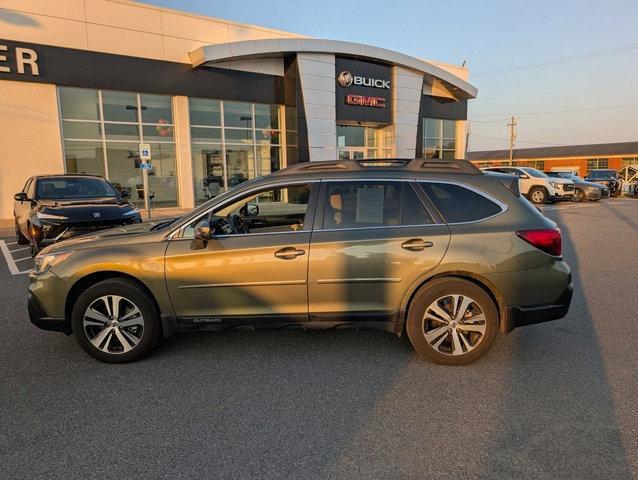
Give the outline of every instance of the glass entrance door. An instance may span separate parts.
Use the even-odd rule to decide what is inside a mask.
[[[338,155],[340,160],[362,160],[368,158],[375,158],[373,157],[368,157],[366,149],[348,148],[339,148]]]
[[[392,156],[392,147],[387,129],[379,127],[352,125],[337,125],[337,147],[339,159],[347,159],[358,160],[382,158],[388,158]]]

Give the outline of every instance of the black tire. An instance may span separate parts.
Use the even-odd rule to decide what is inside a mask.
[[[531,203],[536,204],[544,204],[548,202],[549,196],[548,191],[543,187],[534,187],[529,191],[528,195]]]
[[[160,337],[160,315],[154,300],[136,283],[127,279],[115,278],[102,281],[87,289],[76,301],[72,314],[72,329],[77,341],[84,350],[98,360],[109,363],[125,363],[134,361],[145,357],[154,349]],[[124,301],[119,305],[126,305],[136,307],[141,313],[141,317],[133,317],[141,320],[141,332],[137,330],[139,337],[138,343],[127,351],[117,336],[126,333],[130,348],[130,338],[137,338],[137,336],[131,337],[131,327],[122,327],[105,324],[104,329],[100,326],[85,326],[84,322],[86,310],[96,302],[100,302],[100,298],[111,295],[123,297]],[[106,343],[100,348],[96,347],[90,340],[88,335],[96,331],[94,338],[107,329],[111,330],[104,339]],[[123,311],[120,316],[126,316]],[[117,327],[118,332],[114,332]]]
[[[16,240],[17,244],[21,245],[25,245],[29,244],[29,239],[25,236],[23,235],[18,226],[16,221],[15,228],[15,232]]]
[[[416,293],[409,307],[406,324],[407,334],[414,348],[420,355],[433,362],[446,365],[463,365],[471,363],[485,354],[491,347],[498,331],[499,323],[498,309],[489,294],[477,284],[450,276],[434,280],[423,287]],[[445,349],[454,349],[453,342],[453,332],[450,324],[446,325],[444,321],[437,321],[432,324],[431,315],[426,319],[426,314],[432,305],[453,294],[473,300],[465,313],[484,314],[484,331],[480,337],[475,333],[465,331],[461,326],[473,324],[461,322],[453,326],[463,353],[455,354]],[[429,335],[435,334],[429,340],[440,344],[437,349],[426,339],[426,328],[429,328]],[[443,328],[440,334],[436,334],[437,328]]]
[[[577,188],[572,196],[571,200],[578,203],[582,202],[585,198],[585,192],[581,189]]]

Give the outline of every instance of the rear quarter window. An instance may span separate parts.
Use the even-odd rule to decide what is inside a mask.
[[[498,204],[485,196],[466,187],[460,185],[454,184],[430,182],[418,182],[439,211],[447,223],[456,223],[476,221],[490,217],[502,212],[502,207]]]

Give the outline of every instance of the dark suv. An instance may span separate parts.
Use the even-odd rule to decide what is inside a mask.
[[[616,171],[609,169],[599,169],[595,170],[590,170],[585,178],[586,181],[601,184],[609,188],[610,194],[611,196],[616,197],[620,195],[621,191],[621,182]]]
[[[66,175],[47,175],[31,177],[26,181],[22,191],[14,195],[14,212],[16,239],[18,244],[30,244],[32,256],[37,254],[44,246],[76,236],[104,229],[141,222],[140,211],[126,200],[131,194],[127,191],[119,191],[105,179],[99,176],[89,175],[68,174]]]
[[[40,252],[30,277],[29,311],[32,322],[44,329],[73,333],[82,347],[93,356],[107,362],[126,362],[149,354],[161,336],[168,337],[174,332],[204,328],[219,330],[236,327],[379,328],[399,335],[406,331],[415,349],[427,359],[444,364],[466,364],[486,353],[499,332],[506,333],[519,326],[561,318],[568,312],[572,294],[571,272],[561,255],[561,231],[518,193],[518,182],[503,174],[486,175],[467,161],[401,160],[312,162],[299,164],[273,174],[241,184],[174,221],[127,226],[65,241]]]

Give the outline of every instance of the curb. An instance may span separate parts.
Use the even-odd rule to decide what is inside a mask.
[[[15,233],[13,229],[11,228],[9,229],[0,229],[0,237],[11,236],[13,236]]]

